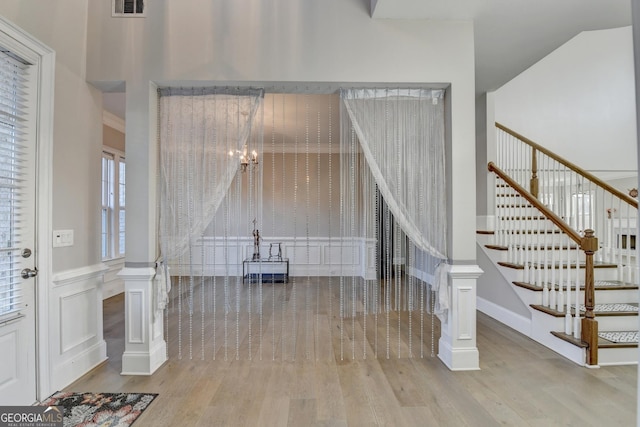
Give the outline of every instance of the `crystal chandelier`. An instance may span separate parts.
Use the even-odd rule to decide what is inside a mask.
[[[254,150],[248,153],[248,149],[246,143],[242,150],[235,150],[235,152],[232,150],[229,151],[229,156],[232,157],[238,155],[240,162],[240,167],[242,172],[246,172],[249,166],[255,167],[259,164],[258,159],[258,153]]]

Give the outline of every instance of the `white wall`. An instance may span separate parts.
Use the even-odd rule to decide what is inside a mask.
[[[636,151],[635,92],[632,37],[631,27],[583,32],[505,85],[495,92],[495,120],[546,147],[579,166],[594,172],[612,170],[637,170]]]
[[[74,229],[74,246],[53,249],[53,271],[57,272],[94,264],[100,261],[98,238],[99,234],[100,178],[100,156],[102,144],[102,109],[100,92],[85,82],[86,54],[86,25],[87,3],[71,0],[60,0],[45,2],[34,0],[7,0],[0,2],[0,14],[25,30],[56,51],[53,168],[53,200],[52,211],[53,229]]]
[[[100,227],[100,164],[102,145],[102,108],[101,93],[86,82],[86,30],[87,2],[75,0],[59,0],[42,2],[38,0],[3,0],[0,4],[0,14],[56,51],[55,82],[52,182],[52,211],[41,215],[50,214],[53,229],[74,229],[74,245],[69,247],[52,248],[52,268],[53,274],[51,283],[38,282],[38,287],[47,287],[47,293],[50,297],[48,307],[38,306],[39,315],[47,315],[45,323],[49,329],[38,331],[50,346],[40,353],[40,357],[47,358],[39,365],[47,368],[39,370],[40,382],[39,398],[44,398],[54,391],[61,389],[106,358],[106,348],[102,333],[102,284],[103,267],[100,261],[99,245]]]
[[[128,177],[128,187],[146,195],[140,201],[129,197],[128,214],[144,226],[129,228],[127,234],[127,263],[147,263],[155,259],[156,246],[154,240],[155,204],[148,192],[154,187],[155,165],[148,161],[154,154],[155,137],[153,123],[153,100],[149,99],[149,82],[186,84],[206,81],[220,84],[286,82],[341,82],[437,83],[451,86],[451,117],[452,201],[453,259],[475,261],[474,235],[475,229],[475,202],[468,203],[468,188],[475,188],[473,25],[469,22],[451,22],[371,20],[366,2],[355,0],[298,1],[275,4],[254,0],[200,2],[196,0],[149,2],[147,19],[117,19],[110,17],[109,2],[89,2],[88,79],[98,85],[125,80],[127,95],[127,161],[142,161]]]

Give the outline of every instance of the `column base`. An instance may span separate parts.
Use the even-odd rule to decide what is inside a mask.
[[[462,348],[452,348],[448,342],[440,338],[439,341],[439,348],[438,357],[451,371],[457,371],[480,370],[479,363],[479,352],[476,347]]]
[[[148,352],[125,351],[122,356],[122,370],[121,375],[151,375],[161,366],[167,361],[166,351],[167,350],[165,341],[160,341],[157,345]]]

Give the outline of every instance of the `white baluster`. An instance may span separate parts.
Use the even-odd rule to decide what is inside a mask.
[[[618,273],[618,280],[624,282],[623,265],[622,263],[623,259],[622,236],[622,213],[621,211],[622,203],[621,199],[618,199],[618,203],[617,212],[618,212],[617,221],[618,233],[616,237],[620,237],[616,240],[617,254],[616,261]]]
[[[515,197],[512,195],[515,194],[515,190],[510,186],[509,208],[508,221],[510,225],[509,243],[508,248],[509,262],[514,263],[516,262],[515,243],[517,236],[518,231],[517,229],[517,225],[514,219],[515,215]]]
[[[565,235],[561,234],[559,240],[558,252],[559,264],[557,278],[558,276],[558,291],[556,299],[556,306],[558,311],[563,311],[565,302],[564,301],[563,285],[564,269],[564,246],[562,241],[564,236]]]
[[[547,237],[547,220],[544,223],[544,229],[538,231],[542,238],[541,240],[544,246],[541,251],[543,258],[541,266],[543,270],[540,275],[541,277],[543,289],[543,304],[545,307],[549,307],[550,302],[548,274],[547,264],[548,254],[548,246],[546,241]]]
[[[631,250],[631,238],[632,234],[631,221],[630,214],[631,214],[629,205],[625,203],[626,219],[626,224],[625,233],[627,237],[626,240],[626,273],[625,278],[627,283],[633,283],[632,273]],[[632,233],[635,234],[635,231]]]
[[[549,298],[550,306],[553,309],[557,309],[557,297],[555,288],[556,286],[556,259],[557,255],[555,245],[556,237],[555,228],[551,240],[551,273],[550,286],[551,286]]]
[[[531,283],[531,273],[530,258],[531,254],[530,253],[529,243],[530,237],[528,233],[525,233],[523,237],[523,260],[524,270],[523,281],[526,283]]]

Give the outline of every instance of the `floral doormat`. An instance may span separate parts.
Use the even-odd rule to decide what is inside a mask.
[[[81,393],[58,391],[39,404],[46,406],[64,406],[64,418],[63,423],[64,427],[74,427],[78,426],[85,427],[95,426],[128,427],[136,420],[155,398],[158,394],[142,393]]]

